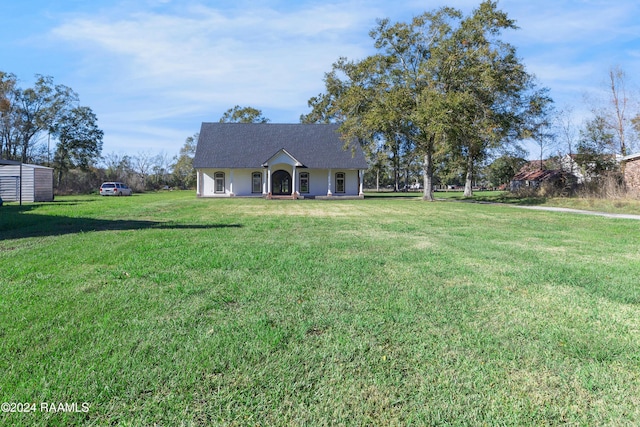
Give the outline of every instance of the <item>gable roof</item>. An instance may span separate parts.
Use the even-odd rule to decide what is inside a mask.
[[[359,144],[351,144],[349,149],[343,149],[345,144],[338,131],[339,125],[335,124],[281,124],[259,123],[202,123],[194,160],[194,168],[259,168],[280,152],[284,151],[307,168],[324,169],[332,168],[355,169],[366,169],[368,165]]]

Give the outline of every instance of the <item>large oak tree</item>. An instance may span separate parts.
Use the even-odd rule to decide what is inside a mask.
[[[378,53],[359,61],[350,61],[342,57],[325,76],[326,93],[310,99],[311,113],[301,118],[304,122],[333,121],[340,122],[346,140],[358,139],[374,147],[383,140],[392,153],[418,155],[422,158],[424,184],[424,200],[433,200],[434,155],[444,152],[450,161],[459,162],[466,170],[465,194],[470,196],[475,166],[493,149],[523,134],[534,112],[530,107],[532,99],[541,97],[541,92],[536,90],[534,81],[518,58],[514,47],[500,40],[501,31],[517,28],[504,12],[497,9],[497,2],[485,1],[466,18],[458,9],[443,8],[417,16],[409,23],[392,23],[388,20],[380,20],[377,27],[370,33]]]

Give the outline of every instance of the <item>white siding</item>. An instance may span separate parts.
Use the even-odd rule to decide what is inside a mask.
[[[263,172],[259,169],[234,169],[233,171],[229,169],[200,169],[202,181],[200,189],[202,197],[220,197],[241,196],[252,196],[261,197],[263,193],[252,193],[252,172]],[[225,180],[224,185],[224,193],[215,193],[215,174],[219,172],[224,173]]]
[[[53,201],[54,197],[53,192],[53,169],[49,168],[44,168],[40,167],[34,169],[34,201],[38,202],[42,202]]]
[[[231,169],[199,169],[198,176],[202,179],[198,187],[202,197],[230,197],[231,195],[243,197],[261,197],[263,193],[252,193],[252,173],[257,172],[262,173],[263,186],[268,180],[266,170],[256,169],[234,169],[232,174]],[[298,192],[300,191],[300,173],[309,173],[309,193],[299,193],[304,197],[322,197],[327,196],[329,179],[331,183],[331,191],[334,196],[359,196],[359,189],[358,170],[333,169],[330,171],[326,169],[316,169],[296,168],[296,180],[295,187]],[[215,175],[218,171],[224,173],[225,179],[224,193],[215,193]],[[336,193],[336,173],[345,173],[345,193]],[[285,170],[293,175],[291,166],[280,163],[271,167],[272,174],[278,170]]]
[[[20,197],[20,165],[7,165],[5,166],[0,166],[0,196],[5,201],[19,201]],[[22,202],[34,202],[33,187],[34,180],[33,175],[33,168],[26,167],[28,165],[22,165]]]
[[[22,164],[22,202],[47,201],[53,201],[53,169],[29,164]],[[19,201],[20,171],[20,165],[0,165],[0,196],[5,201]]]

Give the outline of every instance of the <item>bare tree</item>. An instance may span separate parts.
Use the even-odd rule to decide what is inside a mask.
[[[150,172],[152,171],[154,163],[154,156],[152,156],[150,152],[145,152],[141,151],[132,158],[133,162],[133,166],[136,173],[137,173],[140,180],[140,185],[142,190],[146,189],[147,178]]]
[[[167,177],[170,171],[171,163],[171,158],[163,151],[153,158],[153,164],[152,168],[154,175],[155,185],[158,189],[161,185],[165,185],[167,182]]]
[[[618,140],[618,152],[623,156],[627,156],[627,142],[626,133],[628,117],[627,116],[627,109],[629,100],[626,91],[626,74],[621,68],[616,66],[609,71],[609,86],[611,93],[612,113],[609,119],[609,125],[614,131]]]
[[[608,96],[606,101],[601,100],[598,104],[592,111],[595,116],[604,118],[607,127],[613,135],[615,148],[614,150],[615,154],[623,156],[631,154],[637,145],[637,137],[640,130],[638,123],[640,119],[640,114],[638,114],[637,101],[638,95],[634,93],[630,93],[627,75],[619,66],[610,68],[608,75],[608,79],[605,86]]]
[[[129,179],[132,173],[133,166],[132,165],[131,158],[127,155],[121,155],[114,152],[104,155],[102,158],[105,170],[105,179],[112,181],[121,181],[130,183]]]
[[[573,113],[573,109],[570,107],[566,107],[559,111],[555,118],[556,135],[557,135],[559,144],[564,145],[562,151],[566,150],[568,162],[567,172],[575,173],[575,164],[574,157],[576,153],[576,143],[578,135],[577,128],[574,122]]]

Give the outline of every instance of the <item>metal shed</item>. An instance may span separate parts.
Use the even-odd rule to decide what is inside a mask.
[[[29,164],[24,164],[20,162],[0,159],[0,196],[4,201],[31,202],[40,202],[53,201],[54,197],[53,192],[53,168]]]

